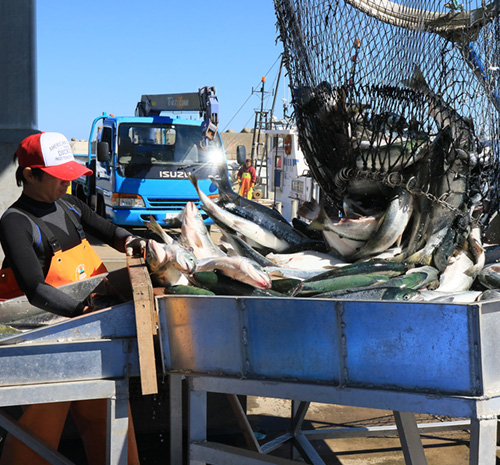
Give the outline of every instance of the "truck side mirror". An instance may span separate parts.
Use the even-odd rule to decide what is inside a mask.
[[[239,165],[241,165],[245,163],[247,157],[246,156],[246,147],[242,145],[238,145],[240,146],[237,146],[237,161]]]
[[[99,162],[108,162],[111,160],[111,156],[108,142],[99,142],[97,148],[97,158]]]

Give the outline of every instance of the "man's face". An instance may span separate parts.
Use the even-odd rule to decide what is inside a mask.
[[[24,192],[33,199],[49,203],[54,202],[63,196],[67,191],[71,183],[70,181],[64,181],[54,177],[44,172],[40,179],[33,176],[31,172],[26,169],[25,172],[25,178],[27,182],[24,187]]]

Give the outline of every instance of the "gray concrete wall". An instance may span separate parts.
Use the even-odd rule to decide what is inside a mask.
[[[36,41],[35,0],[0,0],[0,100],[2,107],[0,113],[0,214],[17,199],[21,191],[15,182],[15,170],[18,165],[13,163],[13,155],[20,141],[28,135],[37,132],[36,60]],[[3,259],[3,253],[0,249],[0,259]]]

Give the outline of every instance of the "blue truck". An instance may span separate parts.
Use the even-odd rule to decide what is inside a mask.
[[[227,162],[224,148],[218,129],[218,101],[213,87],[203,87],[196,93],[143,95],[137,105],[135,116],[121,117],[105,114],[98,117],[93,122],[89,139],[88,157],[82,161],[95,173],[91,176],[80,178],[73,182],[72,193],[87,203],[99,214],[124,227],[143,227],[152,214],[160,224],[169,227],[179,226],[179,216],[187,202],[192,201],[199,207],[206,224],[213,224],[202,208],[197,192],[188,177],[188,173],[195,175],[203,192],[210,196],[218,196],[217,187],[210,181],[209,176],[227,177]],[[192,112],[200,113],[193,118]]]

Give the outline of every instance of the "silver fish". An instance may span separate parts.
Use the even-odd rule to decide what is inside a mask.
[[[344,259],[344,257],[349,257],[358,250],[362,248],[366,243],[366,241],[360,241],[344,238],[333,232],[324,230],[322,233],[324,240],[328,246],[331,252],[335,254],[338,257]]]
[[[349,179],[349,183],[346,187],[346,195],[356,198],[367,196],[378,196],[383,195],[385,196],[389,188],[377,180],[370,179],[369,175],[373,173],[370,171],[366,171],[367,177],[363,176],[363,171],[357,171],[357,177],[353,177]],[[347,200],[344,204],[344,209],[346,216],[350,216],[349,212],[349,208],[351,201]]]
[[[489,289],[500,289],[500,264],[495,263],[487,265],[479,272],[478,277],[479,282],[485,287]]]
[[[326,298],[330,299],[353,300],[358,300],[362,301],[367,300],[382,300],[382,299],[389,287],[366,286],[354,289],[346,289],[319,294],[312,297],[315,298]]]
[[[467,166],[460,160],[455,158],[450,165],[445,159],[446,154],[450,152],[449,137],[449,130],[441,133],[442,139],[439,145],[441,149],[441,154],[437,146],[431,161],[431,176],[434,180],[431,186],[431,193],[441,201],[432,205],[431,214],[426,216],[427,219],[426,226],[421,238],[422,242],[426,241],[425,245],[412,260],[420,254],[425,257],[417,262],[422,263],[428,263],[435,249],[446,236],[448,228],[452,227],[456,219],[459,212],[464,210],[466,206],[467,194]],[[436,241],[431,238],[438,236],[439,240]]]
[[[204,210],[208,213],[215,222],[232,231],[236,231],[257,245],[265,249],[270,249],[279,252],[287,250],[290,245],[285,239],[279,237],[273,232],[253,222],[233,214],[219,206],[200,190],[198,184],[196,177],[190,175],[189,178],[198,192],[199,197],[204,206]]]
[[[447,235],[450,225],[446,225],[428,238],[427,242],[424,247],[407,258],[406,261],[409,263],[413,263],[427,265],[432,262],[432,256],[435,250]]]
[[[389,288],[382,294],[381,300],[396,301],[419,301],[424,299],[421,296],[421,291],[417,290],[409,289]]]
[[[500,290],[494,289],[489,289],[487,290],[482,292],[478,298],[477,297],[477,301],[494,300],[496,300],[500,299]]]
[[[154,216],[150,215],[149,218],[150,221],[145,223],[147,228],[149,229],[160,237],[165,244],[172,244],[174,241],[174,239],[166,233],[166,231],[159,225]]]
[[[241,196],[233,190],[227,179],[228,178],[217,178],[213,176],[209,176],[213,183],[218,187],[219,193],[218,205],[225,208],[236,215],[243,216],[247,219],[249,219],[258,215],[270,216],[275,221],[283,223],[288,226],[291,224],[277,211],[262,204]],[[229,208],[227,204],[233,204],[233,208]]]
[[[222,242],[222,245],[227,249],[227,255],[240,255],[248,258],[253,260],[263,267],[268,266],[274,266],[275,264],[250,246],[242,239],[238,235],[234,234],[230,234],[226,232],[222,231],[222,237],[225,242]]]
[[[196,272],[220,270],[218,271],[231,278],[260,289],[271,289],[271,280],[268,274],[262,267],[252,260],[245,257],[237,256],[229,257],[223,257],[211,258],[199,261],[196,268]]]
[[[400,257],[402,253],[402,248],[400,247],[391,247],[380,253],[373,256],[368,259],[366,259],[366,261],[377,260],[385,260],[397,262],[398,262],[402,261],[397,258]]]
[[[484,249],[482,245],[480,228],[476,226],[471,229],[468,239],[469,249],[474,259],[475,265],[466,271],[471,278],[475,279],[484,267],[486,259],[485,253]]]
[[[196,267],[196,260],[193,254],[187,249],[176,243],[168,244],[161,244],[149,238],[147,245],[146,254],[146,262],[150,271],[151,278],[154,284],[161,286],[169,286],[189,283],[186,274],[192,274]]]
[[[413,209],[413,196],[407,190],[399,189],[391,200],[387,209],[383,216],[379,227],[370,240],[359,250],[348,258],[352,261],[362,259],[377,254],[386,250],[393,245],[404,232],[411,216]]]
[[[380,219],[382,215],[374,216],[350,218],[345,217],[333,219],[329,218],[324,209],[321,210],[317,218],[309,224],[309,228],[315,230],[326,230],[331,231],[343,238],[359,241],[367,241],[378,228]]]
[[[307,201],[303,203],[298,207],[297,214],[301,217],[312,221],[318,218],[320,214],[322,207],[315,201]]]
[[[474,278],[469,275],[468,271],[475,265],[473,260],[465,250],[460,250],[456,256],[449,260],[449,264],[445,270],[440,274],[440,283],[436,290],[442,292],[452,292],[465,291],[469,290],[472,285]]]
[[[362,288],[374,285],[386,283],[391,278],[378,274],[359,274],[357,275],[352,275],[332,277],[327,279],[311,281],[311,280],[304,281],[296,287],[292,295],[295,296],[310,296],[322,294],[324,297],[327,293],[339,290]]]
[[[414,75],[408,80],[404,80],[403,84],[423,95],[427,100],[429,107],[429,113],[442,130],[443,129],[450,126],[453,139],[461,143],[465,141],[470,141],[473,133],[472,123],[461,116],[452,108],[443,101],[443,99],[433,92],[430,88],[424,77],[422,72],[418,66],[415,66]]]
[[[266,255],[266,258],[273,262],[280,267],[292,268],[304,270],[312,270],[329,268],[346,265],[346,262],[329,254],[315,251],[303,251],[290,254],[280,254],[270,253]]]
[[[421,147],[426,142],[422,140],[412,140],[399,138],[387,141],[382,134],[378,141],[362,141],[358,143],[358,147],[361,153],[356,157],[356,167],[361,170],[372,169],[383,172],[394,171],[398,171],[407,167],[419,161],[425,154],[425,148]]]
[[[264,268],[268,274],[273,280],[278,279],[293,278],[303,280],[309,279],[320,274],[326,270],[324,268],[313,270],[307,270],[297,269],[275,266],[266,266]]]
[[[463,233],[454,227],[450,227],[442,241],[436,248],[433,254],[433,263],[440,272],[444,271],[448,265],[448,261],[453,255],[456,252],[457,248],[461,248],[465,245],[466,238]]]
[[[419,290],[425,288],[429,286],[433,286],[437,285],[439,278],[439,271],[435,268],[431,266],[422,266],[409,269],[406,274],[409,275],[413,273],[426,273],[427,277],[423,280],[419,286]]]
[[[180,242],[191,249],[197,260],[213,257],[220,257],[225,256],[224,252],[214,244],[207,229],[200,212],[193,202],[188,202],[183,210]]]
[[[485,264],[492,264],[500,262],[500,245],[498,245],[497,241],[495,241],[489,240],[489,244],[485,244]],[[488,240],[488,231],[486,231],[486,239]]]
[[[420,296],[422,300],[431,302],[454,303],[466,303],[475,302],[479,298],[482,293],[481,291],[470,291],[472,290],[455,292],[456,291],[449,291],[445,292],[436,290],[425,290],[420,292]]]

